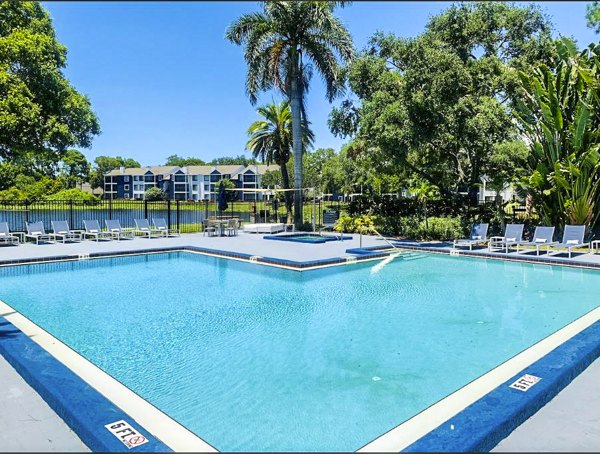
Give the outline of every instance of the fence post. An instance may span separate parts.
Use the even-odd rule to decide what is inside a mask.
[[[108,198],[109,211],[108,216],[109,214],[109,220],[112,220],[112,196],[109,200]]]
[[[177,230],[180,230],[180,200],[176,200],[176,226]]]
[[[29,200],[25,200],[25,221],[26,223],[30,222],[29,213]]]
[[[73,200],[69,200],[69,224],[70,228],[76,228],[74,227],[73,226]]]
[[[144,200],[144,218],[147,219],[148,217],[148,202],[145,198]]]
[[[171,229],[171,198],[167,199],[167,220],[168,228]],[[177,206],[179,205],[179,201],[177,201]]]

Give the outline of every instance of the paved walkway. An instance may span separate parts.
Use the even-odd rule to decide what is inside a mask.
[[[89,450],[83,443],[32,388],[28,385],[4,358],[0,354],[0,452],[52,452],[89,452]]]
[[[576,378],[551,401],[494,448],[493,452],[600,452],[600,359],[598,359]]]

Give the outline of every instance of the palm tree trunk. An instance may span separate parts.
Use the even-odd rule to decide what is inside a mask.
[[[287,190],[284,193],[286,212],[287,222],[290,223],[292,222],[292,206],[293,202],[292,193],[286,189],[290,189],[289,175],[287,169],[286,162],[280,162],[279,165],[281,170],[282,182],[283,188]]]
[[[301,113],[301,103],[302,103],[300,86],[299,61],[299,56],[296,52],[292,59],[293,70],[291,75],[290,86],[290,105],[292,117],[292,146],[294,161],[294,222],[296,226],[300,226],[303,222],[302,203],[302,161],[303,155]]]

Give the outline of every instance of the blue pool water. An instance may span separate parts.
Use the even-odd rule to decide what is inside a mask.
[[[354,450],[599,305],[600,273],[586,270],[435,255],[416,260],[395,260],[374,273],[373,262],[304,272],[291,271],[187,253],[166,254],[0,268],[0,298],[47,330],[220,450]]]

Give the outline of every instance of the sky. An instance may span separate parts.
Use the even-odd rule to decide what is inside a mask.
[[[242,49],[224,39],[226,27],[242,14],[260,10],[260,4],[253,2],[87,2],[43,2],[51,15],[58,38],[68,49],[67,67],[64,72],[76,89],[90,98],[93,109],[99,117],[102,133],[94,139],[91,149],[82,150],[90,160],[99,155],[131,157],[146,165],[163,165],[168,155],[193,156],[209,161],[215,157],[245,155],[246,129],[257,118],[256,109],[247,99],[244,86],[246,70]],[[391,32],[399,36],[412,37],[423,31],[429,17],[446,9],[451,2],[382,2],[367,1],[353,3],[337,13],[350,31],[357,49],[362,49],[376,30]],[[582,47],[599,38],[586,25],[585,13],[587,2],[538,2],[554,23],[557,34],[574,37]],[[307,102],[308,116],[316,136],[315,148],[330,147],[338,150],[345,141],[330,134],[327,121],[332,105],[327,102],[323,83],[315,73]],[[258,106],[281,99],[277,93],[266,93],[259,98]]]

